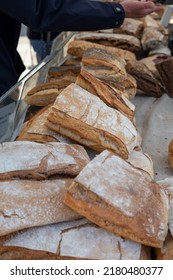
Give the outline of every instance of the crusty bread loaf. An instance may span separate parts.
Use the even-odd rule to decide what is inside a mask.
[[[137,88],[143,92],[143,94],[145,94],[149,96],[158,97],[162,96],[163,92],[164,92],[164,88],[162,84],[153,74],[147,66],[147,65],[140,61],[138,61],[133,65],[129,71],[129,72],[136,80],[137,84]]]
[[[129,153],[133,150],[136,145],[137,135],[136,128],[130,120],[118,111],[107,106],[102,100],[75,84],[71,84],[65,89],[61,93],[52,107],[52,110],[48,116],[48,120],[47,124],[49,128],[53,129],[70,138],[97,151],[101,151],[107,148],[112,150],[124,158],[128,158]]]
[[[108,46],[118,47],[126,50],[131,51],[135,53],[139,51],[141,48],[141,44],[139,39],[134,36],[130,35],[122,34],[114,34],[104,33],[98,32],[100,33],[94,32],[78,32],[75,37],[76,40],[84,40],[93,42],[101,44]]]
[[[105,84],[95,77],[90,73],[89,72],[82,69],[80,73],[77,78],[76,83],[81,87],[85,89],[93,94],[97,96],[102,100],[109,106],[115,108],[123,114],[133,121],[134,117],[134,114],[135,106],[124,97],[121,93],[115,90],[111,87]]]
[[[69,144],[52,142],[43,144],[29,141],[15,141],[13,142],[7,142],[0,145],[0,180],[10,179],[18,177],[23,178],[44,179],[52,175],[60,175],[65,174],[69,176],[76,176],[81,170],[89,161],[89,158],[85,150],[82,146],[73,144]]]
[[[58,179],[54,180],[46,180],[42,181],[34,180],[20,180],[0,181],[0,203],[1,207],[0,216],[0,237],[16,231],[27,228],[32,227],[49,224],[61,222],[68,221],[81,218],[81,216],[74,211],[73,211],[63,203],[64,197],[68,187],[72,183],[72,179]]]
[[[0,260],[75,260],[80,258],[75,258],[67,256],[60,256],[56,254],[49,252],[39,250],[35,250],[24,248],[19,247],[15,246],[0,246]]]
[[[27,92],[25,97],[24,99],[27,104],[33,106],[46,106],[54,101],[59,94],[60,92],[60,88],[67,86],[60,86],[58,83],[54,82],[47,82],[45,83],[44,83],[37,85]]]
[[[140,150],[140,151],[133,150],[131,154],[129,156],[128,160],[127,160],[130,164],[136,168],[138,168],[145,171],[150,175],[153,180],[154,178],[154,173],[153,162],[151,158],[148,154],[142,152],[144,151]]]
[[[122,23],[121,27],[113,29],[113,32],[117,34],[125,34],[134,36],[140,39],[142,34],[143,29],[144,25],[143,27],[143,22],[141,20],[130,18],[125,18],[123,24]]]
[[[67,191],[64,202],[70,207],[84,216],[96,224],[112,232],[129,239],[149,246],[158,247],[162,246],[167,234],[168,229],[167,225],[168,219],[167,196],[156,182],[152,181],[150,175],[143,171],[135,168],[121,158],[109,151],[105,150],[95,158],[81,171]]]
[[[155,259],[158,260],[173,260],[173,238],[169,232],[164,243],[162,247],[163,248],[159,248],[155,249]]]
[[[17,233],[15,236],[4,243],[4,246],[20,246],[22,253],[23,247],[38,251],[38,250],[56,253],[57,255],[65,258],[67,252],[68,257],[78,258],[97,259],[102,260],[109,259],[116,260],[125,259],[129,260],[150,259],[149,248],[140,244],[121,237],[97,226],[93,224],[86,219],[82,219],[80,220],[44,226],[35,228],[27,229]]]
[[[16,140],[19,141],[25,140],[29,141],[33,141],[41,143],[51,142],[55,142],[72,143],[72,142],[69,138],[65,137],[54,131],[49,129],[45,124],[47,120],[47,117],[51,109],[51,105],[48,105],[39,110],[32,118],[25,123]]]
[[[68,85],[72,82],[75,82],[77,76],[80,72],[81,67],[79,66],[53,66],[55,67],[50,67],[48,71],[47,77],[47,81],[50,82],[54,82],[61,81],[63,85],[63,81],[65,85],[64,87]]]
[[[125,67],[125,61],[121,58],[107,50],[91,48],[88,48],[83,55],[82,60],[82,69],[86,70],[96,77],[104,81],[121,82],[122,82],[126,79],[127,75]]]
[[[67,52],[72,55],[81,59],[85,51],[89,48],[95,48],[104,49],[109,51],[112,53],[117,55],[122,58],[126,61],[126,68],[136,62],[136,57],[134,53],[130,51],[115,47],[107,46],[101,44],[93,43],[88,41],[82,40],[74,40],[70,42],[68,46]]]
[[[156,63],[156,67],[159,73],[163,84],[166,90],[167,94],[171,97],[173,97],[173,83],[172,79],[173,69],[173,57],[171,57],[166,59],[159,61],[161,62]]]
[[[157,48],[158,46],[163,45],[168,46],[168,37],[166,36],[158,30],[156,28],[152,27],[145,27],[143,33],[141,40],[141,43],[144,50],[148,50]]]

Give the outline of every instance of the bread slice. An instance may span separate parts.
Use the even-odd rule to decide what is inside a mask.
[[[10,233],[18,231],[22,229],[38,226],[55,223],[73,220],[81,218],[81,215],[74,211],[73,211],[63,203],[64,197],[68,187],[72,183],[72,179],[67,179],[46,180],[42,181],[34,180],[20,180],[0,181],[0,203],[1,207],[0,216],[0,236],[6,235]]]
[[[95,77],[90,73],[89,72],[82,69],[76,80],[76,84],[97,96],[107,104],[107,105],[116,109],[133,121],[134,117],[135,106],[119,92],[116,91],[111,87],[105,84]]]
[[[72,177],[76,176],[89,161],[89,158],[85,150],[82,146],[73,144],[69,144],[52,142],[43,144],[29,141],[15,141],[13,142],[7,142],[0,145],[0,180],[4,180],[18,177],[19,178],[45,179],[52,175],[67,175]]]
[[[108,150],[105,150],[95,158],[81,171],[67,191],[64,202],[67,205],[96,224],[110,231],[126,238],[148,246],[157,247],[161,247],[166,237],[168,229],[168,217],[167,196],[156,182],[152,181],[150,175],[143,171],[133,167],[124,160]]]
[[[87,146],[97,151],[101,151],[107,148],[113,150],[119,155],[125,158],[128,158],[128,154],[133,150],[136,145],[137,137],[137,132],[135,127],[130,120],[118,111],[107,106],[102,100],[75,84],[71,84],[65,89],[61,93],[52,107],[52,110],[48,116],[48,120],[47,124],[50,129],[53,129],[77,142]]]

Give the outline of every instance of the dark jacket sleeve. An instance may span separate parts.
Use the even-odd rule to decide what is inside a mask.
[[[100,2],[96,1],[86,0],[30,0],[26,1],[22,0],[0,0],[0,11],[9,16],[31,28],[36,31],[82,31],[104,29],[112,28],[121,26],[124,20],[125,14],[123,9],[121,5],[117,3]]]

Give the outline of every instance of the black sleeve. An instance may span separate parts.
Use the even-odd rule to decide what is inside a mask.
[[[0,0],[0,11],[6,14],[36,31],[53,31],[57,30],[62,31],[82,31],[104,29],[112,28],[121,26],[124,20],[125,15],[123,7],[117,3],[102,2],[87,0],[26,0],[28,1],[20,0]]]

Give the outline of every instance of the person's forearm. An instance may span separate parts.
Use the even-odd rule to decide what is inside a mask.
[[[6,0],[4,1],[0,1],[0,11],[14,18],[20,22],[28,26],[37,31],[52,31],[56,30],[63,31],[82,31],[104,29],[112,28],[116,27],[120,27],[123,22],[125,16],[124,14],[124,10],[119,4],[113,3],[107,3],[94,1],[84,0],[30,0],[26,1],[22,0]]]

